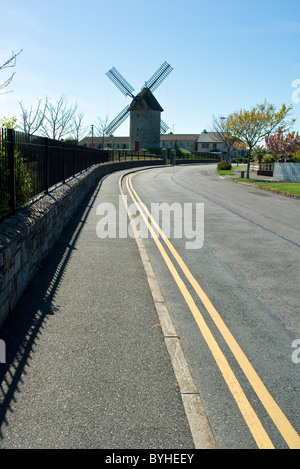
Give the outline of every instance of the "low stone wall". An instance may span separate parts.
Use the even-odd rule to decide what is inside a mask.
[[[5,219],[0,222],[0,327],[16,305],[27,285],[35,273],[40,262],[50,251],[80,204],[99,180],[107,174],[120,170],[144,166],[161,165],[163,160],[152,160],[150,161],[131,161],[98,165],[92,168],[61,185],[26,208]]]
[[[292,163],[276,162],[274,165],[274,170],[273,175],[274,179],[284,180],[291,181],[299,182],[300,180],[300,163]]]

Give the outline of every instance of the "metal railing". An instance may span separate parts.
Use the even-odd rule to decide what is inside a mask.
[[[139,151],[91,148],[62,141],[53,140],[48,138],[28,134],[11,129],[1,128],[0,133],[0,218],[14,212],[18,208],[24,205],[40,194],[46,193],[53,187],[86,170],[96,164],[111,162],[116,162],[140,160],[162,159],[160,151],[143,150]],[[216,155],[211,154],[195,153],[187,155],[182,155],[178,152],[177,159],[198,159],[216,159]]]
[[[14,211],[37,195],[48,192],[51,187],[64,182],[68,179],[96,164],[109,162],[112,156],[109,151],[86,148],[82,146],[32,135],[28,135],[12,129],[1,129],[0,136],[0,216]]]

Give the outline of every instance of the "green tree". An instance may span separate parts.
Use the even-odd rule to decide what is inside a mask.
[[[32,183],[29,171],[27,169],[21,152],[17,149],[15,149],[15,169],[16,191],[16,197],[17,207],[27,202],[32,195]],[[5,143],[2,139],[2,135],[0,132],[0,168],[1,180],[4,181],[9,178],[9,170],[7,164],[5,153]],[[18,128],[17,120],[16,116],[8,119],[4,118],[0,119],[0,128],[13,129]],[[8,192],[2,190],[0,201],[0,213],[9,210],[9,202],[10,196]]]
[[[266,102],[255,106],[250,110],[240,110],[229,115],[227,119],[227,127],[230,133],[246,145],[248,150],[247,174],[247,178],[249,178],[250,168],[250,161],[252,150],[264,139],[277,131],[279,126],[284,131],[289,130],[293,125],[296,119],[287,120],[292,110],[292,106],[286,106],[284,103],[278,111],[274,105]]]

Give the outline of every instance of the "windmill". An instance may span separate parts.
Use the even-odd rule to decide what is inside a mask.
[[[110,135],[130,116],[130,150],[138,150],[141,148],[160,148],[160,134],[166,132],[169,127],[161,118],[162,108],[154,96],[152,92],[158,88],[158,87],[171,72],[174,69],[165,61],[161,66],[144,85],[139,93],[135,97],[133,93],[134,89],[127,81],[114,67],[106,73],[109,78],[124,95],[132,98],[131,104],[126,106],[105,129],[105,134]]]

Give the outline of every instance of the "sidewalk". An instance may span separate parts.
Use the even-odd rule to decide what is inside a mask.
[[[99,239],[96,234],[96,225],[100,218],[96,213],[97,204],[104,202],[118,203],[118,180],[120,172],[103,179],[94,192],[78,211],[52,251],[27,289],[15,312],[1,331],[1,339],[5,340],[7,351],[7,363],[0,365],[0,400],[2,407],[0,414],[0,448],[146,448],[194,448],[193,442],[179,391],[160,327],[156,310],[135,239]]]

